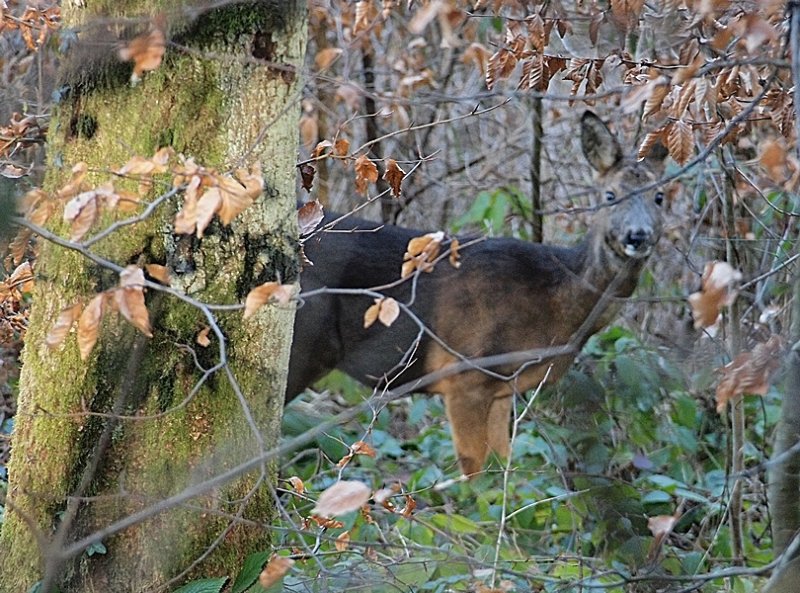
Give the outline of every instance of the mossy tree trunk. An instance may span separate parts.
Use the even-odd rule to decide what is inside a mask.
[[[9,472],[8,512],[0,538],[0,591],[22,593],[41,578],[65,591],[156,591],[175,577],[231,575],[246,553],[269,547],[269,531],[233,519],[239,516],[267,526],[274,513],[268,482],[274,478],[271,466],[197,498],[181,508],[171,508],[103,539],[105,552],[58,558],[64,546],[255,456],[277,442],[293,316],[291,309],[268,306],[245,322],[241,310],[215,313],[225,337],[228,368],[241,389],[238,395],[224,368],[210,375],[186,402],[206,370],[220,362],[221,345],[215,339],[204,349],[195,339],[208,323],[200,309],[153,289],[146,294],[154,338],[146,338],[119,316],[105,315],[98,343],[86,363],[80,360],[74,331],[59,350],[49,350],[44,341],[61,309],[118,284],[117,274],[68,249],[44,241],[36,268],[37,283],[24,353],[18,413]],[[84,160],[98,184],[134,154],[149,156],[167,144],[203,165],[221,170],[261,163],[265,184],[264,195],[226,227],[214,221],[201,240],[173,234],[171,224],[182,197],[173,198],[140,224],[125,227],[91,247],[95,253],[122,266],[158,263],[169,266],[173,285],[201,303],[240,304],[250,289],[268,280],[292,281],[297,277],[294,164],[296,159],[301,64],[305,45],[305,1],[285,0],[233,4],[169,26],[172,40],[162,65],[134,86],[114,78],[118,64],[94,73],[91,61],[67,75],[74,87],[58,108],[50,127],[47,190],[54,191],[69,179],[71,165]],[[164,0],[110,1],[65,9],[65,28],[101,20],[121,30],[123,19],[163,13],[179,20],[177,3]],[[69,235],[57,211],[50,228],[61,236]],[[105,214],[105,225],[119,214]],[[112,53],[111,45],[96,51]]]

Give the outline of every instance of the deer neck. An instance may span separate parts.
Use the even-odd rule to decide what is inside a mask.
[[[592,230],[575,249],[579,250],[581,267],[568,283],[570,297],[583,318],[588,321],[587,337],[607,324],[616,314],[621,305],[620,299],[630,296],[635,288],[645,260],[624,257],[615,252],[602,233]]]

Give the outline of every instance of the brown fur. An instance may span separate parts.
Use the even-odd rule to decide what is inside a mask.
[[[523,365],[507,363],[450,375],[419,390],[443,396],[461,469],[467,476],[480,471],[491,450],[504,457],[509,454],[509,425],[513,393],[536,387],[549,371],[548,380],[553,382],[563,374],[586,339],[609,322],[619,309],[619,298],[629,296],[635,288],[642,266],[660,234],[660,214],[651,193],[640,195],[636,189],[656,180],[647,165],[624,160],[617,140],[597,117],[588,112],[582,119],[581,136],[585,156],[598,172],[597,189],[601,196],[613,191],[617,205],[600,208],[584,241],[570,248],[527,243],[510,239],[486,239],[461,249],[462,265],[458,270],[441,261],[432,273],[421,273],[412,281],[402,282],[380,292],[410,306],[412,312],[438,339],[422,334],[415,320],[404,314],[389,328],[376,324],[364,330],[363,315],[373,299],[365,296],[325,293],[310,297],[297,313],[287,392],[289,400],[329,370],[338,368],[365,383],[377,386],[413,380],[468,358],[569,345],[568,353]],[[396,283],[408,241],[422,232],[347,218],[333,233],[323,233],[306,242],[306,253],[314,265],[303,270],[300,281],[305,294],[318,289],[362,289]]]

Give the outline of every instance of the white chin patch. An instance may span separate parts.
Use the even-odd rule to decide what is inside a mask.
[[[633,258],[643,258],[648,256],[651,250],[649,246],[643,249],[639,250],[634,246],[630,244],[626,244],[624,248],[624,252],[628,257]]]

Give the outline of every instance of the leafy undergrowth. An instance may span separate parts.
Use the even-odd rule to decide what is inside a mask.
[[[756,470],[745,476],[745,562],[741,574],[728,579],[710,577],[734,566],[726,508],[733,481],[727,474],[726,424],[716,414],[709,385],[714,375],[702,370],[691,375],[658,353],[648,350],[620,328],[614,328],[590,340],[577,366],[556,388],[517,402],[518,421],[510,465],[494,460],[485,473],[468,482],[460,481],[442,405],[438,398],[418,396],[363,415],[348,425],[331,430],[311,447],[294,455],[282,468],[281,498],[285,511],[276,544],[281,553],[297,560],[281,583],[285,591],[596,591],[619,592],[682,591],[757,591],[762,580],[753,574],[772,559],[763,472]],[[319,424],[342,406],[360,403],[369,395],[346,378],[333,375],[323,387],[331,393],[292,403],[285,411],[284,434],[289,438]],[[747,400],[748,427],[747,466],[756,467],[767,459],[765,436],[779,414],[778,394],[771,392],[764,398]],[[326,521],[313,515],[320,494],[340,480],[362,482],[372,490],[373,498],[359,509]]]

